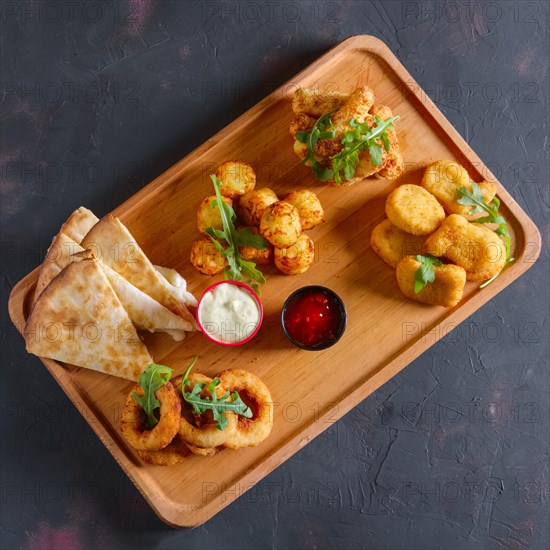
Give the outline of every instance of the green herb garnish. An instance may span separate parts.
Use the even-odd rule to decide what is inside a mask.
[[[218,250],[227,258],[228,266],[224,271],[224,279],[242,281],[247,277],[251,280],[248,283],[259,291],[259,284],[265,283],[265,278],[254,262],[243,259],[239,251],[239,247],[250,246],[260,249],[267,249],[269,245],[261,235],[254,234],[250,229],[243,229],[238,231],[235,227],[236,215],[233,208],[224,201],[220,190],[221,182],[215,175],[211,175],[216,197],[213,203],[213,208],[217,207],[220,211],[223,227],[223,231],[212,227],[204,229]],[[227,247],[223,247],[218,239],[226,240]]]
[[[353,129],[346,132],[341,142],[344,147],[340,152],[330,158],[331,162],[331,168],[322,165],[314,156],[314,149],[318,139],[333,139],[336,131],[329,129],[333,126],[330,116],[335,110],[319,118],[310,130],[297,132],[295,136],[298,141],[308,145],[307,155],[302,162],[310,161],[313,172],[317,180],[324,181],[334,178],[335,183],[342,184],[341,171],[348,182],[354,177],[359,160],[359,153],[368,149],[373,165],[378,166],[382,164],[382,148],[378,142],[380,140],[384,149],[389,152],[391,145],[387,131],[393,128],[393,123],[401,117],[395,116],[387,120],[374,116],[374,126],[370,128],[368,122],[361,123],[352,118],[349,122]]]
[[[219,378],[215,378],[207,385],[203,383],[197,383],[189,393],[184,389],[189,383],[188,377],[191,371],[198,359],[198,354],[193,360],[184,375],[181,388],[182,393],[184,400],[192,406],[194,413],[200,415],[211,409],[218,430],[224,430],[228,423],[228,419],[223,412],[231,411],[247,418],[252,418],[252,411],[242,400],[236,390],[231,394],[227,392],[219,398],[217,395],[216,388],[220,383]],[[211,396],[208,397],[201,397],[200,393],[206,388]],[[231,397],[231,401],[226,400]]]
[[[149,430],[153,429],[158,422],[156,417],[154,411],[160,407],[160,401],[155,397],[155,392],[168,382],[174,370],[163,365],[153,364],[149,364],[139,377],[138,382],[145,394],[141,397],[133,390],[132,395],[142,408],[146,415],[146,422],[145,427]]]
[[[356,168],[359,162],[359,152],[368,150],[373,165],[378,166],[382,164],[382,148],[377,141],[380,140],[385,150],[389,151],[391,147],[389,137],[387,131],[393,128],[393,123],[401,117],[395,116],[390,118],[385,121],[378,117],[374,116],[374,126],[370,128],[368,122],[361,123],[354,119],[350,120],[349,123],[354,129],[346,132],[341,142],[344,146],[343,150],[332,157],[332,166],[334,181],[340,185],[342,181],[341,174],[342,170],[347,181],[351,180],[355,174]]]
[[[490,223],[499,225],[495,231],[496,234],[503,237],[506,250],[506,264],[513,262],[515,258],[510,257],[511,253],[511,238],[507,228],[506,220],[499,214],[500,200],[495,196],[490,204],[487,203],[478,184],[472,181],[472,190],[465,187],[457,188],[456,192],[459,198],[457,201],[459,204],[473,207],[467,214],[486,213],[487,215],[471,220],[475,223]],[[482,289],[495,279],[501,272],[500,272],[480,286]]]
[[[435,279],[435,273],[434,266],[442,266],[442,262],[436,258],[430,255],[416,255],[415,259],[422,264],[415,273],[415,278],[414,291],[416,295],[425,287],[427,283],[432,283]]]
[[[318,119],[310,130],[297,132],[295,136],[298,141],[308,146],[306,157],[302,160],[303,164],[310,160],[312,170],[317,180],[322,181],[326,181],[333,177],[333,173],[329,168],[322,166],[320,162],[314,157],[314,149],[316,144],[319,139],[331,139],[335,137],[335,130],[327,130],[333,126],[330,116],[335,110],[322,116]]]

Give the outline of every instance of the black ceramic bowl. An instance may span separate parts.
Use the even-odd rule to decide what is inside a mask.
[[[345,306],[341,298],[332,290],[324,286],[312,285],[298,289],[289,296],[283,306],[281,313],[281,321],[284,333],[288,340],[298,347],[310,351],[318,351],[326,349],[332,346],[342,337],[347,325],[347,314]]]

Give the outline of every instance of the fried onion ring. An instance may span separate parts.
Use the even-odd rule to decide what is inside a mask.
[[[231,393],[237,391],[243,402],[252,410],[253,415],[250,419],[240,415],[237,418],[236,432],[225,440],[224,446],[234,449],[250,446],[256,446],[268,437],[273,425],[273,404],[270,392],[260,378],[250,372],[240,369],[229,369],[217,375],[221,382],[221,386]]]
[[[138,450],[149,451],[157,451],[167,446],[171,443],[178,431],[180,418],[181,406],[173,385],[168,382],[155,392],[155,395],[160,402],[160,417],[159,421],[152,430],[146,430],[145,425],[145,413],[132,395],[133,390],[140,396],[144,395],[143,389],[138,384],[129,393],[122,413],[121,428],[122,434],[131,446]]]
[[[136,452],[142,461],[148,464],[162,466],[170,466],[182,463],[191,452],[187,446],[180,438],[176,436],[169,445],[157,451],[152,451],[136,450]]]
[[[211,412],[207,412],[202,415],[197,415],[193,413],[192,406],[183,400],[181,392],[181,385],[183,377],[180,376],[171,381],[177,389],[177,393],[181,406],[181,415],[178,433],[181,439],[191,446],[203,449],[209,449],[217,447],[224,444],[226,440],[232,437],[235,432],[237,421],[234,413],[228,411],[224,413],[229,422],[224,430],[219,430],[213,420]],[[208,385],[213,379],[198,373],[191,373],[188,377],[189,384],[186,385],[186,390],[191,392],[195,384],[202,383]],[[216,387],[217,396],[220,397],[228,390],[221,384]],[[206,387],[201,392],[202,397],[210,396]]]
[[[186,444],[188,448],[189,451],[193,454],[201,456],[212,456],[216,455],[219,451],[219,447],[211,448],[202,448],[198,447],[188,444]]]

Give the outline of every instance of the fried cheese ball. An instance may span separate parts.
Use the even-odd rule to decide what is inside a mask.
[[[241,399],[252,410],[252,418],[247,418],[241,415],[237,415],[237,423],[235,432],[225,442],[223,446],[234,449],[257,445],[266,439],[270,434],[273,424],[273,402],[268,388],[259,377],[248,371],[239,369],[229,369],[217,375],[225,389],[232,394],[237,391]]]
[[[194,241],[191,248],[190,259],[191,264],[201,273],[212,276],[224,270],[228,266],[227,259],[218,249],[208,235],[203,235]]]
[[[469,219],[475,218],[478,215],[470,215],[468,214],[472,207],[470,206],[462,205],[457,202],[459,198],[455,190],[461,187],[465,187],[470,190],[472,189],[472,183],[469,175],[466,169],[457,162],[450,160],[440,160],[428,166],[425,171],[421,185],[427,190],[435,196],[449,214],[459,214]],[[484,198],[489,205],[494,198],[496,193],[496,184],[488,181],[482,181],[478,185]]]
[[[296,207],[299,213],[303,230],[310,229],[318,225],[324,221],[324,210],[316,194],[308,189],[301,189],[290,193],[283,198],[282,200]]]
[[[254,262],[257,265],[267,265],[273,262],[273,258],[274,248],[272,244],[268,242],[268,247],[265,249],[258,248],[253,246],[243,246],[239,247],[239,251],[243,259]],[[239,227],[237,230],[248,229],[255,234],[259,234],[259,227]]]
[[[248,164],[241,161],[226,161],[219,165],[216,171],[216,176],[221,182],[221,186],[220,190],[222,195],[229,198],[235,199],[254,189],[256,182],[256,175],[252,167]]]
[[[387,217],[393,225],[406,232],[416,235],[428,235],[437,229],[445,218],[445,213],[443,208],[439,203],[436,198],[423,188],[417,185],[405,184],[396,188],[387,198],[385,208]]]
[[[493,231],[481,224],[469,222],[461,215],[453,214],[446,218],[441,227],[430,236],[425,243],[424,248],[425,252],[434,256],[443,256],[465,269],[467,280],[474,281],[487,280],[501,271],[506,262],[506,248],[499,236]]]
[[[370,244],[373,250],[386,264],[395,269],[400,260],[407,255],[414,255],[422,253],[422,247],[427,237],[414,235],[405,232],[396,227],[386,218],[374,228],[371,234]]]
[[[211,227],[222,230],[223,226],[219,209],[214,203],[217,196],[213,195],[204,198],[200,204],[197,213],[197,225],[199,232],[204,234],[206,228]],[[223,197],[224,202],[230,206],[233,206],[233,201],[229,198]]]
[[[268,188],[261,188],[247,192],[240,198],[237,211],[239,219],[244,225],[251,226],[259,226],[262,214],[267,207],[278,201],[278,198],[274,191]]]
[[[310,237],[302,233],[296,242],[292,246],[285,248],[274,248],[274,262],[276,267],[282,272],[287,275],[295,275],[303,273],[310,267],[314,260],[315,252],[314,243]]]
[[[123,411],[120,428],[123,435],[129,444],[137,450],[150,451],[158,451],[168,446],[172,441],[178,431],[181,407],[174,386],[169,381],[154,392],[160,403],[159,422],[150,430],[146,429],[145,424],[146,417],[142,408],[133,395],[134,391],[141,398],[145,393],[140,385],[136,385],[128,395]]]
[[[448,264],[440,266],[434,266],[435,280],[431,283],[427,283],[419,293],[414,293],[415,281],[415,273],[422,264],[413,256],[405,256],[398,264],[396,270],[396,275],[399,288],[405,296],[413,300],[428,304],[446,307],[453,307],[461,301],[466,280],[466,273],[463,268],[452,264]]]
[[[302,226],[298,209],[289,203],[282,201],[277,201],[266,208],[262,216],[260,223],[260,232],[263,237],[276,247],[283,248],[292,246],[298,239],[302,232]]]

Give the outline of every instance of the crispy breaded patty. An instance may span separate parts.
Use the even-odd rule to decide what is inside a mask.
[[[472,183],[469,175],[466,169],[457,162],[450,160],[440,160],[428,166],[423,176],[421,185],[436,197],[448,213],[453,214],[459,214],[469,218],[475,218],[477,215],[469,216],[468,213],[472,207],[459,204],[456,190],[461,187],[465,187],[470,190],[472,189]],[[478,184],[484,198],[488,204],[492,201],[496,193],[496,184],[488,181],[483,181]]]
[[[417,185],[405,184],[396,188],[388,197],[386,201],[386,214],[392,224],[404,231],[416,235],[428,235],[437,229],[445,218],[445,213],[443,208],[438,202],[436,198],[423,188]]]
[[[463,268],[452,264],[448,264],[440,266],[434,266],[435,279],[432,283],[427,283],[419,293],[414,293],[415,281],[415,273],[422,264],[413,256],[405,256],[398,264],[396,270],[396,274],[398,285],[400,289],[406,297],[426,304],[437,305],[445,307],[452,307],[459,303],[462,298],[466,279],[466,273]]]
[[[506,261],[506,249],[504,243],[496,233],[481,224],[469,222],[461,215],[454,214],[446,218],[441,227],[428,238],[424,246],[425,252],[438,257],[443,256],[465,269],[467,279],[473,281],[489,279],[501,271]]]
[[[388,219],[385,219],[374,228],[371,234],[370,244],[373,251],[381,257],[390,267],[395,268],[401,259],[407,255],[411,255],[421,254],[423,244],[426,240],[426,236],[418,236],[407,233],[394,226]]]

